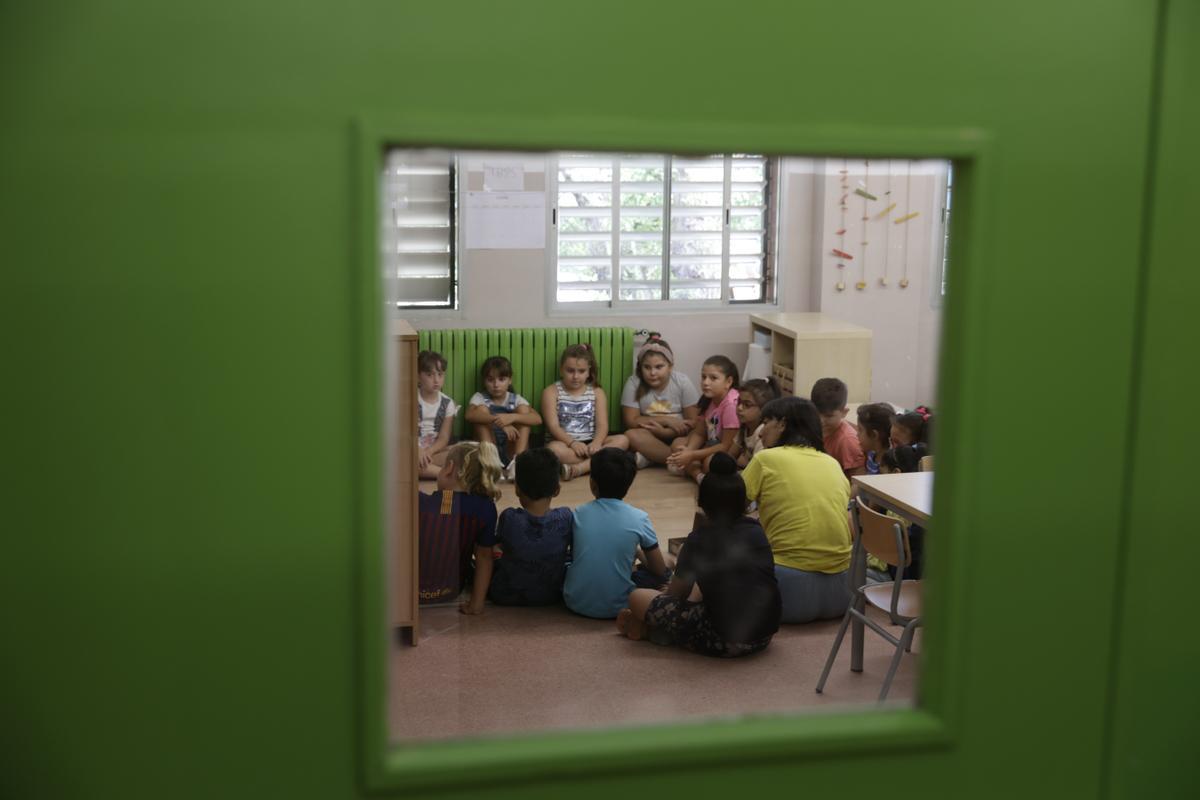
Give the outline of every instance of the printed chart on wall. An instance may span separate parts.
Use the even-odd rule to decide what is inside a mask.
[[[465,246],[469,249],[544,249],[546,237],[546,198],[544,192],[535,191],[507,192],[471,191],[466,193],[465,214]]]

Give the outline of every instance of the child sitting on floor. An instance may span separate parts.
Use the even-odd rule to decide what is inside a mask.
[[[849,409],[847,404],[848,388],[840,379],[831,377],[818,379],[812,387],[810,398],[820,417],[823,437],[824,451],[838,461],[847,477],[866,473],[866,458],[861,445],[856,427],[846,420]]]
[[[707,518],[686,538],[668,589],[663,593],[639,588],[629,596],[629,607],[621,611],[617,619],[618,629],[631,639],[648,638],[655,643],[678,646],[702,654],[723,657],[745,656],[765,649],[781,623],[781,599],[770,545],[760,523],[743,515],[747,504],[746,488],[732,458],[722,452],[713,456],[707,478],[700,484],[698,501]]]
[[[570,557],[573,529],[573,513],[569,507],[550,508],[551,500],[560,493],[559,460],[548,447],[524,451],[515,460],[516,495],[522,507],[505,509],[499,517],[496,538],[501,553],[494,563],[494,571],[488,595],[492,602],[502,605],[550,605],[561,601],[566,570]]]
[[[453,425],[459,407],[450,397],[441,391],[445,381],[447,361],[439,352],[425,350],[418,353],[418,465],[420,477],[424,479],[436,478],[445,463],[447,449],[450,445]]]
[[[921,443],[930,449],[931,443],[933,417],[927,406],[921,405],[910,411],[896,416],[891,429],[890,442],[893,447]]]
[[[513,375],[511,362],[503,356],[492,356],[485,360],[480,370],[481,384],[484,391],[477,392],[470,398],[465,419],[472,424],[478,441],[495,443],[502,462],[506,466],[505,475],[511,481],[515,467],[515,458],[528,449],[531,426],[541,425],[542,419],[525,398],[511,390]]]
[[[740,423],[740,427],[733,450],[730,454],[735,458],[739,469],[744,468],[753,456],[764,448],[761,438],[762,428],[761,409],[767,403],[781,395],[775,377],[764,379],[751,379],[740,386],[737,404],[737,416]]]
[[[862,449],[866,454],[865,474],[880,474],[879,460],[890,445],[890,437],[895,414],[893,408],[885,403],[871,403],[858,406],[857,412],[857,433]]]
[[[595,500],[578,507],[574,512],[573,560],[567,571],[563,594],[567,607],[580,615],[611,620],[626,606],[630,591],[634,589],[633,566],[639,547],[643,554],[643,568],[656,577],[666,578],[666,567],[654,529],[647,513],[622,501],[638,473],[634,454],[615,448],[604,448],[591,457],[590,487]]]
[[[591,343],[569,345],[559,358],[560,380],[546,387],[542,396],[542,415],[546,430],[546,444],[562,462],[562,478],[566,481],[585,474],[590,470],[590,459],[603,447],[614,447],[624,450],[629,446],[628,438],[620,434],[610,435],[608,431],[608,410],[606,396],[599,383],[599,369]]]
[[[497,512],[495,502],[501,496],[497,485],[501,468],[495,446],[489,443],[462,442],[449,449],[444,465],[437,475],[438,492],[430,494],[419,493],[419,600],[421,604],[444,602],[456,598],[474,574],[471,600],[460,608],[464,613],[481,614],[492,572],[492,548],[495,542]]]
[[[723,355],[713,355],[704,362],[701,373],[701,399],[698,405],[703,421],[695,427],[686,440],[673,443],[667,461],[668,471],[685,474],[699,483],[707,472],[711,456],[716,453],[732,451],[740,426],[736,410],[738,397],[739,372],[731,360]]]

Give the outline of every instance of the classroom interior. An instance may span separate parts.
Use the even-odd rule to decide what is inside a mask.
[[[454,153],[456,201],[450,258],[456,277],[454,308],[398,307],[390,317],[419,331],[491,328],[623,327],[660,333],[673,347],[677,369],[695,378],[705,357],[726,355],[751,377],[788,377],[796,395],[807,396],[813,369],[847,380],[852,408],[863,402],[887,402],[901,410],[922,404],[936,408],[939,340],[946,285],[952,169],[947,160],[780,157],[772,159],[764,191],[762,303],[734,304],[723,300],[569,305],[555,291],[562,249],[556,242],[562,168],[556,154]],[[419,608],[420,624],[411,630],[390,629],[388,724],[393,741],[410,741],[792,712],[874,703],[895,648],[867,631],[862,673],[849,670],[849,648],[842,648],[822,695],[813,691],[841,620],[782,626],[765,652],[743,659],[716,659],[620,637],[611,621],[582,618],[560,606],[544,608],[489,607],[479,618],[460,615],[455,604]],[[482,200],[499,191],[487,181],[503,174],[503,191],[542,195],[546,220],[542,246],[468,247],[481,233]],[[648,512],[662,545],[689,532],[695,510],[696,486],[658,466],[640,470],[626,501]],[[799,353],[789,354],[791,372],[780,373],[780,342],[762,321],[796,322],[812,317],[869,331],[865,365],[856,363],[854,352],[828,347],[832,361],[805,365]],[[920,630],[909,655],[901,660],[887,700],[889,705],[911,705],[919,696]],[[574,507],[592,499],[586,478],[565,483],[554,505]],[[403,298],[404,270],[384,259],[389,297]],[[416,385],[392,374],[393,402]],[[513,484],[504,483],[498,509],[517,505]],[[406,233],[399,229],[383,246],[403,251]],[[412,481],[412,488],[431,493],[433,481]],[[606,386],[610,404],[618,403],[620,387]],[[405,565],[404,550],[387,558]]]

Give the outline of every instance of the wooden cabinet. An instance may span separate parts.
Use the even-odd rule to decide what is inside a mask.
[[[750,314],[750,341],[769,348],[771,370],[784,387],[785,393],[807,397],[815,380],[824,377],[838,377],[846,383],[849,391],[848,403],[867,403],[870,397],[872,333],[869,329],[814,312]]]
[[[391,327],[387,351],[389,360],[388,381],[391,393],[388,405],[392,416],[386,427],[388,462],[390,515],[387,560],[390,615],[392,628],[409,628],[411,644],[417,645],[419,637],[418,608],[418,467],[417,373],[418,333],[405,321],[394,321]]]

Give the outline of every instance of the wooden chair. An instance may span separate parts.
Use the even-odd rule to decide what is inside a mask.
[[[860,546],[855,548],[855,558],[865,559],[868,552],[897,569],[895,580],[887,583],[868,584],[856,588],[816,688],[817,693],[821,693],[852,617],[857,619],[893,644],[896,649],[878,699],[882,702],[886,697],[903,653],[910,650],[915,629],[921,624],[921,580],[903,580],[904,569],[911,564],[911,551],[906,530],[899,521],[872,510],[857,500],[852,500],[852,511]],[[893,624],[905,626],[899,638],[867,616],[865,606],[860,610],[863,601],[888,613]]]

